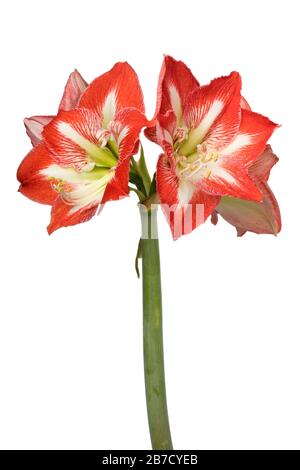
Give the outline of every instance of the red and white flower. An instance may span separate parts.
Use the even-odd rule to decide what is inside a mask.
[[[26,124],[31,138],[35,146],[20,165],[17,176],[21,184],[20,191],[30,198],[38,202],[52,205],[52,217],[48,229],[49,233],[63,226],[73,225],[90,219],[96,212],[99,205],[111,200],[116,200],[129,194],[128,183],[130,158],[137,150],[140,131],[147,123],[144,113],[143,95],[135,71],[126,63],[117,63],[110,71],[97,78],[87,87],[77,72],[69,80],[57,116],[46,118],[32,118]],[[37,125],[33,124],[34,119]]]
[[[267,118],[251,111],[241,95],[241,78],[237,72],[233,72],[228,76],[215,79],[208,85],[200,86],[188,68],[181,62],[176,61],[170,57],[165,57],[159,80],[156,115],[146,132],[147,136],[162,146],[164,154],[160,156],[157,167],[157,188],[162,206],[166,214],[175,238],[192,230],[209,216],[219,204],[224,195],[251,201],[259,201],[263,199],[262,189],[249,170],[264,150],[268,140],[277,126]],[[184,221],[188,209],[190,222],[186,225]],[[203,211],[200,217],[196,207],[201,207]]]

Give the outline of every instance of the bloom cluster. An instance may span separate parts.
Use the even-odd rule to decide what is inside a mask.
[[[52,205],[51,219],[47,232],[89,220],[106,202],[128,196],[131,190],[135,191],[141,203],[148,207],[152,202],[160,203],[168,221],[174,238],[190,232],[209,217],[215,225],[219,214],[236,228],[239,236],[247,231],[277,234],[281,228],[280,211],[276,200],[268,184],[270,170],[278,160],[267,143],[277,125],[264,116],[253,112],[241,93],[241,78],[237,72],[215,79],[209,85],[200,85],[184,62],[165,56],[159,78],[156,109],[153,119],[146,119],[142,91],[136,74],[128,63],[117,63],[111,70],[97,78],[89,85],[76,70],[70,75],[56,116],[34,116],[24,120],[33,148],[19,166],[17,177],[20,182],[20,192],[36,202]],[[143,128],[147,138],[162,147],[153,179],[149,175],[140,141],[140,135]],[[140,148],[140,158],[134,158]]]

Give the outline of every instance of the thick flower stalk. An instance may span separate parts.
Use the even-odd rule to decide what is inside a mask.
[[[69,77],[56,116],[34,116],[23,120],[33,147],[20,165],[17,175],[20,185],[19,191],[34,201],[52,206],[49,234],[60,228],[88,221],[106,202],[121,199],[133,192],[138,196],[142,230],[135,267],[139,275],[138,259],[142,257],[143,299],[144,372],[149,428],[153,449],[173,449],[168,416],[164,369],[162,317],[162,298],[157,217],[157,208],[160,204],[170,226],[174,240],[189,233],[211,216],[211,222],[216,225],[220,216],[236,228],[239,237],[250,231],[255,233],[278,234],[282,226],[279,207],[268,181],[271,169],[278,160],[268,142],[277,125],[266,117],[253,111],[241,93],[241,76],[236,72],[216,79],[207,85],[201,85],[184,63],[165,56],[159,78],[156,111],[151,122],[145,118],[142,91],[136,74],[128,63],[118,63],[108,72],[98,77],[89,86],[76,69]],[[153,177],[149,175],[145,156],[139,139],[143,127],[147,137],[162,148]],[[140,151],[139,159],[133,158]]]

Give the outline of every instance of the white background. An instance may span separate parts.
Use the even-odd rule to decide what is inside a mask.
[[[0,447],[11,449],[149,449],[143,378],[141,284],[134,272],[134,260],[139,234],[139,218],[135,197],[108,205],[101,215],[88,223],[60,230],[49,237],[46,232],[50,211],[48,207],[36,204],[17,193],[16,168],[30,147],[22,122],[24,116],[55,113],[68,75],[76,66],[88,82],[107,70],[118,60],[128,60],[137,71],[144,91],[148,117],[153,115],[158,74],[164,52],[186,61],[202,84],[237,69],[243,77],[243,93],[253,108],[283,125],[270,140],[281,161],[272,172],[271,185],[279,200],[283,217],[283,231],[278,237],[250,235],[237,239],[234,228],[221,220],[216,228],[209,223],[174,243],[166,223],[160,214],[161,251],[163,279],[165,352],[169,411],[175,449],[300,449],[299,228],[299,14],[297,1],[217,1],[167,0],[156,2],[99,0],[65,1],[11,1],[1,3],[0,26],[1,44],[1,275],[0,366]],[[148,164],[154,170],[159,150],[154,144],[146,143]]]

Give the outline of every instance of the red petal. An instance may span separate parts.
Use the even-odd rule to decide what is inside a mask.
[[[276,235],[281,229],[281,219],[279,207],[275,197],[267,183],[271,169],[278,160],[270,145],[267,145],[264,151],[249,169],[249,173],[262,193],[263,197],[262,202],[255,202],[232,198],[228,197],[222,198],[221,202],[217,208],[217,212],[221,214],[224,219],[236,227],[238,236],[242,236],[247,230],[259,234],[263,233]]]
[[[191,129],[187,142],[182,145],[181,150],[183,154],[193,152],[197,145],[205,139],[210,147],[217,149],[228,144],[234,137],[238,131],[240,123],[240,98],[241,80],[240,76],[237,72],[233,72],[227,77],[221,77],[214,80],[208,85],[200,87],[190,94],[185,104],[184,111],[184,120],[188,128]]]
[[[59,111],[67,111],[73,109],[77,106],[79,100],[82,94],[88,85],[80,74],[76,69],[75,71],[71,73],[67,81],[64,91],[64,93],[59,106]]]
[[[18,181],[21,183],[19,190],[21,193],[34,201],[44,204],[48,204],[52,205],[59,195],[53,189],[49,178],[41,174],[41,170],[45,169],[54,163],[51,155],[44,144],[42,143],[31,150],[21,163],[18,169],[17,176]]]
[[[164,114],[170,110],[173,110],[176,116],[178,113],[177,121],[181,120],[182,111],[187,97],[195,88],[199,87],[199,83],[193,75],[190,69],[181,61],[177,61],[169,56],[165,56],[163,62],[159,77],[157,92],[157,100],[155,114],[150,126],[145,131],[146,137],[150,140],[156,142],[156,116],[159,114]],[[181,111],[177,113],[179,108],[175,105],[176,97],[179,98],[178,105],[179,103]]]
[[[176,175],[174,167],[170,163],[170,159],[166,155],[162,154],[159,158],[157,164],[156,185],[160,200],[161,204],[166,204],[170,206],[177,205],[178,201],[179,180]]]
[[[138,110],[134,108],[122,108],[115,116],[110,126],[113,135],[118,145],[119,158],[123,158],[125,156],[132,156],[134,152],[141,130],[148,122],[144,114]]]
[[[190,197],[185,204],[179,204],[180,183],[175,173],[174,168],[170,166],[168,157],[161,155],[158,161],[157,168],[157,189],[159,196],[162,209],[170,226],[174,240],[181,236],[189,233],[199,225],[205,222],[207,218],[214,210],[220,201],[220,197],[206,194],[194,187]]]
[[[116,114],[111,126],[112,133],[118,145],[119,158],[114,177],[108,184],[103,197],[103,202],[110,200],[116,200],[128,195],[129,191],[128,183],[129,177],[130,159],[132,155],[138,151],[138,144],[140,131],[148,122],[143,113],[133,108],[126,108],[121,110]]]
[[[226,147],[220,151],[223,160],[228,162],[229,167],[232,162],[241,166],[248,167],[257,160],[264,150],[267,142],[276,128],[278,126],[267,118],[259,114],[243,109],[242,110],[241,123],[239,131],[234,140]]]
[[[252,179],[248,175],[246,170],[241,166],[237,165],[229,167],[224,165],[223,167],[219,166],[215,171],[214,169],[209,177],[199,179],[196,183],[199,187],[201,189],[209,194],[223,196],[227,195],[239,198],[257,201],[261,201],[262,197],[261,193]]]
[[[143,94],[136,73],[126,61],[125,63],[116,63],[111,70],[97,78],[90,84],[83,94],[79,102],[79,106],[90,109],[99,114],[104,120],[109,122],[113,117],[116,112],[125,107],[134,107],[144,113]]]
[[[261,201],[262,196],[255,179],[255,171],[268,173],[270,166],[270,159],[273,165],[274,158],[269,156],[266,165],[266,170],[260,169],[261,163],[259,161],[252,171],[248,168],[259,158],[266,146],[267,142],[277,125],[273,123],[267,118],[258,114],[243,109],[241,124],[239,132],[233,141],[226,147],[220,151],[220,157],[217,163],[217,168],[216,173],[212,169],[212,174],[208,178],[204,178],[198,182],[202,190],[211,194],[218,194],[224,196],[232,196],[237,198]]]
[[[170,109],[166,114],[162,115],[158,115],[156,127],[156,136],[157,142],[164,150],[167,155],[173,157],[173,136],[176,126],[176,118],[175,113]]]
[[[108,183],[103,196],[102,203],[103,204],[111,200],[118,200],[124,197],[128,196],[129,192],[128,182],[129,178],[130,157],[119,160],[115,173],[114,178]]]
[[[96,136],[100,126],[99,119],[96,114],[86,109],[76,109],[68,111],[62,111],[44,128],[43,135],[46,145],[53,154],[53,157],[60,166],[70,166],[80,170],[85,164],[89,162],[89,158],[86,145],[81,142],[82,137],[88,145],[93,145],[97,146],[98,142]]]
[[[155,143],[157,143],[156,130],[156,125],[154,124],[153,126],[149,127],[144,130],[144,134],[147,139]],[[153,123],[151,124],[155,123],[155,120],[154,120],[150,122]]]
[[[42,138],[42,133],[44,126],[45,126],[52,120],[54,116],[32,116],[32,117],[24,119],[24,123],[26,130],[26,132],[30,139],[33,146],[35,146],[41,142]]]
[[[169,56],[165,56],[160,73],[157,94],[157,100],[155,116],[158,114],[163,114],[172,109],[175,113],[178,119],[182,117],[176,113],[177,110],[174,101],[174,90],[179,99],[179,104],[182,112],[187,97],[195,88],[199,87],[199,83],[193,75],[191,71],[182,61],[178,61]]]
[[[52,208],[51,215],[51,220],[49,225],[47,229],[49,234],[60,228],[74,225],[85,222],[91,219],[95,214],[97,210],[97,206],[87,207],[81,209],[74,212],[72,210],[72,206],[66,204],[60,199],[58,199]]]

